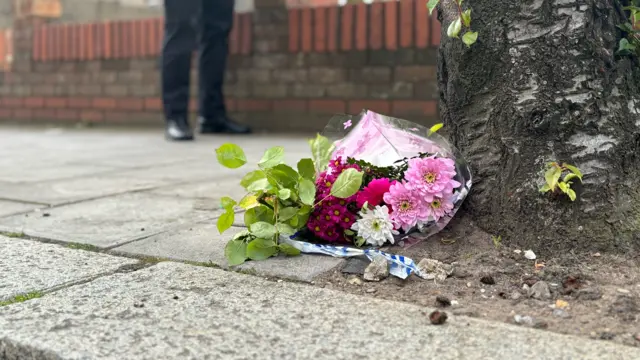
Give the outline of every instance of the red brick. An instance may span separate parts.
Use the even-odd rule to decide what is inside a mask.
[[[12,112],[10,109],[4,108],[0,108],[0,118],[8,119],[12,117]]]
[[[96,98],[92,99],[92,107],[100,109],[114,109],[116,106],[116,100],[113,98]]]
[[[301,29],[302,43],[301,48],[302,52],[310,52],[313,47],[313,34],[311,25],[312,25],[312,8],[303,8],[301,16],[302,20],[301,25]]]
[[[325,32],[326,36],[326,50],[330,52],[334,52],[337,50],[338,42],[338,31],[338,17],[339,11],[338,7],[333,6],[327,8],[326,14],[327,20],[327,28]]]
[[[369,30],[369,47],[374,50],[378,50],[382,48],[384,37],[383,31],[384,27],[383,21],[384,17],[384,3],[380,2],[375,2],[370,5]]]
[[[14,109],[12,115],[13,118],[24,120],[31,120],[33,116],[33,113],[31,109]]]
[[[385,7],[384,16],[385,14],[385,48],[389,50],[396,50],[398,47],[398,20],[397,16],[398,12],[398,1],[389,1],[384,3]]]
[[[437,12],[432,13],[431,24],[431,35],[432,33],[431,41],[431,45],[436,47],[440,45],[441,37],[441,24],[439,20],[437,18]]]
[[[44,120],[50,120],[52,116],[52,110],[48,109],[34,109],[32,112],[32,117],[33,119]]]
[[[310,112],[321,113],[329,113],[333,114],[340,113],[346,113],[346,102],[342,100],[330,100],[319,99],[315,100],[310,100],[308,105]]]
[[[79,120],[87,122],[101,122],[104,120],[104,116],[103,112],[99,111],[89,110],[84,110],[79,113],[81,114],[80,115]]]
[[[244,55],[250,54],[252,50],[252,13],[245,13],[241,15],[241,38],[240,53]]]
[[[113,33],[116,25],[112,22],[106,22],[102,28],[102,46],[103,50],[102,53],[104,58],[109,59],[114,57],[113,37]]]
[[[134,48],[133,55],[137,58],[141,57],[146,56],[145,45],[145,41],[148,41],[148,37],[146,36],[145,29],[145,20],[141,19],[134,20],[133,27],[134,33],[133,40]]]
[[[327,27],[326,29],[327,21],[327,8],[323,7],[313,8],[314,12],[314,50],[317,52],[325,52],[327,48]]]
[[[144,100],[141,98],[120,98],[116,99],[116,108],[120,110],[143,110],[144,108]]]
[[[3,105],[7,107],[19,107],[23,106],[23,103],[22,98],[4,97],[5,98],[0,98],[0,101],[1,99]]]
[[[144,101],[144,106],[145,110],[152,110],[156,111],[164,109],[163,108],[163,104],[161,98],[157,97],[153,97],[155,98],[146,98]]]
[[[417,48],[425,48],[429,46],[430,24],[431,19],[429,15],[428,10],[423,1],[415,1],[416,27],[416,38],[415,42]]]
[[[67,105],[67,100],[66,98],[54,97],[48,97],[46,98],[45,99],[45,107],[48,108],[65,108]]]
[[[60,56],[59,58],[63,60],[69,60],[70,58],[70,33],[69,29],[70,25],[68,24],[62,24],[61,26],[60,24],[61,30],[61,39],[62,43]]]
[[[350,100],[349,103],[348,110],[350,114],[358,114],[364,109],[371,110],[385,115],[390,114],[391,107],[390,101],[384,100]]]
[[[293,100],[295,99],[287,100],[284,99],[280,100],[274,100],[273,105],[273,111],[290,112],[303,112],[307,111],[307,101],[303,100]]]
[[[240,16],[238,13],[234,13],[234,22],[235,26],[233,26],[233,27],[230,34],[229,51],[231,54],[237,54],[239,53],[240,45],[240,30],[238,25],[240,20]]]
[[[85,55],[87,60],[91,60],[95,59],[96,55],[96,51],[95,49],[97,45],[95,41],[96,34],[97,24],[87,24],[85,28],[85,41],[86,51]]]
[[[341,26],[340,31],[342,36],[340,49],[345,51],[349,51],[353,49],[353,21],[354,17],[355,9],[354,5],[349,4],[342,7],[341,20]]]
[[[69,28],[69,39],[70,43],[69,48],[69,54],[68,56],[70,60],[76,60],[80,58],[79,53],[80,53],[79,48],[79,24],[72,24]]]
[[[38,28],[34,32],[32,42],[32,56],[33,60],[38,61],[42,60],[42,56],[40,48],[41,41],[41,33]],[[5,33],[1,30],[0,31],[0,65],[5,57],[3,43]]]
[[[271,101],[267,100],[257,99],[237,99],[237,111],[269,111],[272,109],[272,105]]]
[[[300,9],[289,9],[288,12],[289,49],[289,51],[295,53],[299,51],[300,47]]]
[[[57,109],[55,113],[55,117],[60,120],[72,121],[76,121],[79,119],[78,115],[79,117],[78,111],[74,110],[66,109]]]
[[[130,121],[131,120],[131,116],[129,112],[106,111],[104,114],[104,121],[108,123],[126,123]]]
[[[43,97],[29,97],[24,99],[24,106],[29,107],[38,108],[43,107],[45,102]]]
[[[74,98],[69,98],[67,102],[68,102],[68,106],[71,108],[87,108],[91,107],[91,99],[87,98],[78,97]]]
[[[154,55],[159,54],[160,52],[163,37],[164,31],[164,19],[160,18],[155,22],[156,26],[156,43],[154,46]]]
[[[368,6],[363,3],[357,3],[356,6],[356,17],[355,24],[356,28],[355,41],[355,48],[358,50],[367,50],[367,35],[368,29],[367,18],[367,14]]]
[[[437,104],[435,100],[422,101],[412,100],[395,100],[392,105],[393,113],[394,115],[399,114],[417,114],[422,115],[435,116],[437,112]]]
[[[232,112],[236,111],[236,100],[231,98],[226,98],[225,101],[225,107],[227,111]]]
[[[415,28],[414,25],[414,6],[415,0],[404,0],[400,2],[400,47],[413,47],[413,33]]]

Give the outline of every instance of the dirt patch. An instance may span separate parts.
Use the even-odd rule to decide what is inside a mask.
[[[498,243],[497,239],[475,227],[469,220],[461,218],[454,227],[408,249],[393,247],[386,250],[408,256],[417,262],[426,257],[448,263],[455,263],[455,271],[443,282],[426,281],[413,276],[404,281],[391,277],[379,282],[366,282],[350,268],[347,273],[337,270],[316,281],[315,285],[362,295],[445,309],[448,313],[505,322],[562,333],[582,336],[640,347],[640,271],[637,257],[591,253],[587,254],[561,253],[533,260],[524,257],[525,249],[510,248]],[[535,253],[544,253],[543,249],[531,249]]]

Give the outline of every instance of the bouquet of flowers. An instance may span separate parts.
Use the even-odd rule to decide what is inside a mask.
[[[395,243],[413,233],[429,236],[443,229],[459,208],[471,186],[470,172],[464,161],[442,136],[435,134],[442,124],[429,128],[403,120],[365,111],[357,116],[335,116],[329,123],[322,134],[310,141],[313,158],[299,160],[297,170],[283,163],[284,150],[281,146],[268,149],[258,164],[259,169],[249,173],[240,182],[249,193],[238,203],[229,198],[222,198],[222,206],[226,211],[218,220],[218,228],[221,232],[229,228],[234,220],[236,204],[245,209],[244,220],[249,230],[237,234],[228,244],[225,252],[230,265],[240,264],[248,259],[261,260],[278,254],[297,255],[300,251],[325,253],[337,256],[350,256],[362,253],[344,246],[375,247]],[[218,159],[222,165],[233,168],[242,166],[247,161],[241,149],[233,144],[225,144],[216,150]],[[341,249],[324,245],[313,247],[309,243],[292,239],[303,239],[310,242],[339,245]]]

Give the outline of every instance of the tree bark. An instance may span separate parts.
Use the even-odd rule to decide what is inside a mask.
[[[451,0],[440,0],[439,17],[443,25],[442,43],[439,52],[438,74],[441,116],[454,143],[471,164],[474,180],[473,189],[464,207],[479,226],[509,242],[547,252],[574,250],[624,251],[637,250],[640,246],[640,70],[637,59],[615,55],[622,33],[616,26],[628,21],[622,7],[629,4],[627,0],[468,0],[464,4],[472,9],[472,28],[479,33],[478,42],[469,49],[459,39],[446,38],[446,28],[459,15]],[[572,203],[568,198],[544,195],[538,191],[544,183],[545,165],[553,160],[578,166],[584,174],[583,185],[575,187],[579,197]]]

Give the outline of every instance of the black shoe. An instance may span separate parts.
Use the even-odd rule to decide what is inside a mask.
[[[251,133],[251,128],[245,125],[237,123],[225,116],[212,119],[207,119],[203,117],[199,117],[198,121],[200,125],[200,133],[203,134],[224,133],[231,134],[247,134]]]
[[[180,141],[184,141],[193,140],[193,134],[188,122],[186,118],[177,118],[175,119],[167,119],[166,123],[165,136],[167,140]]]

